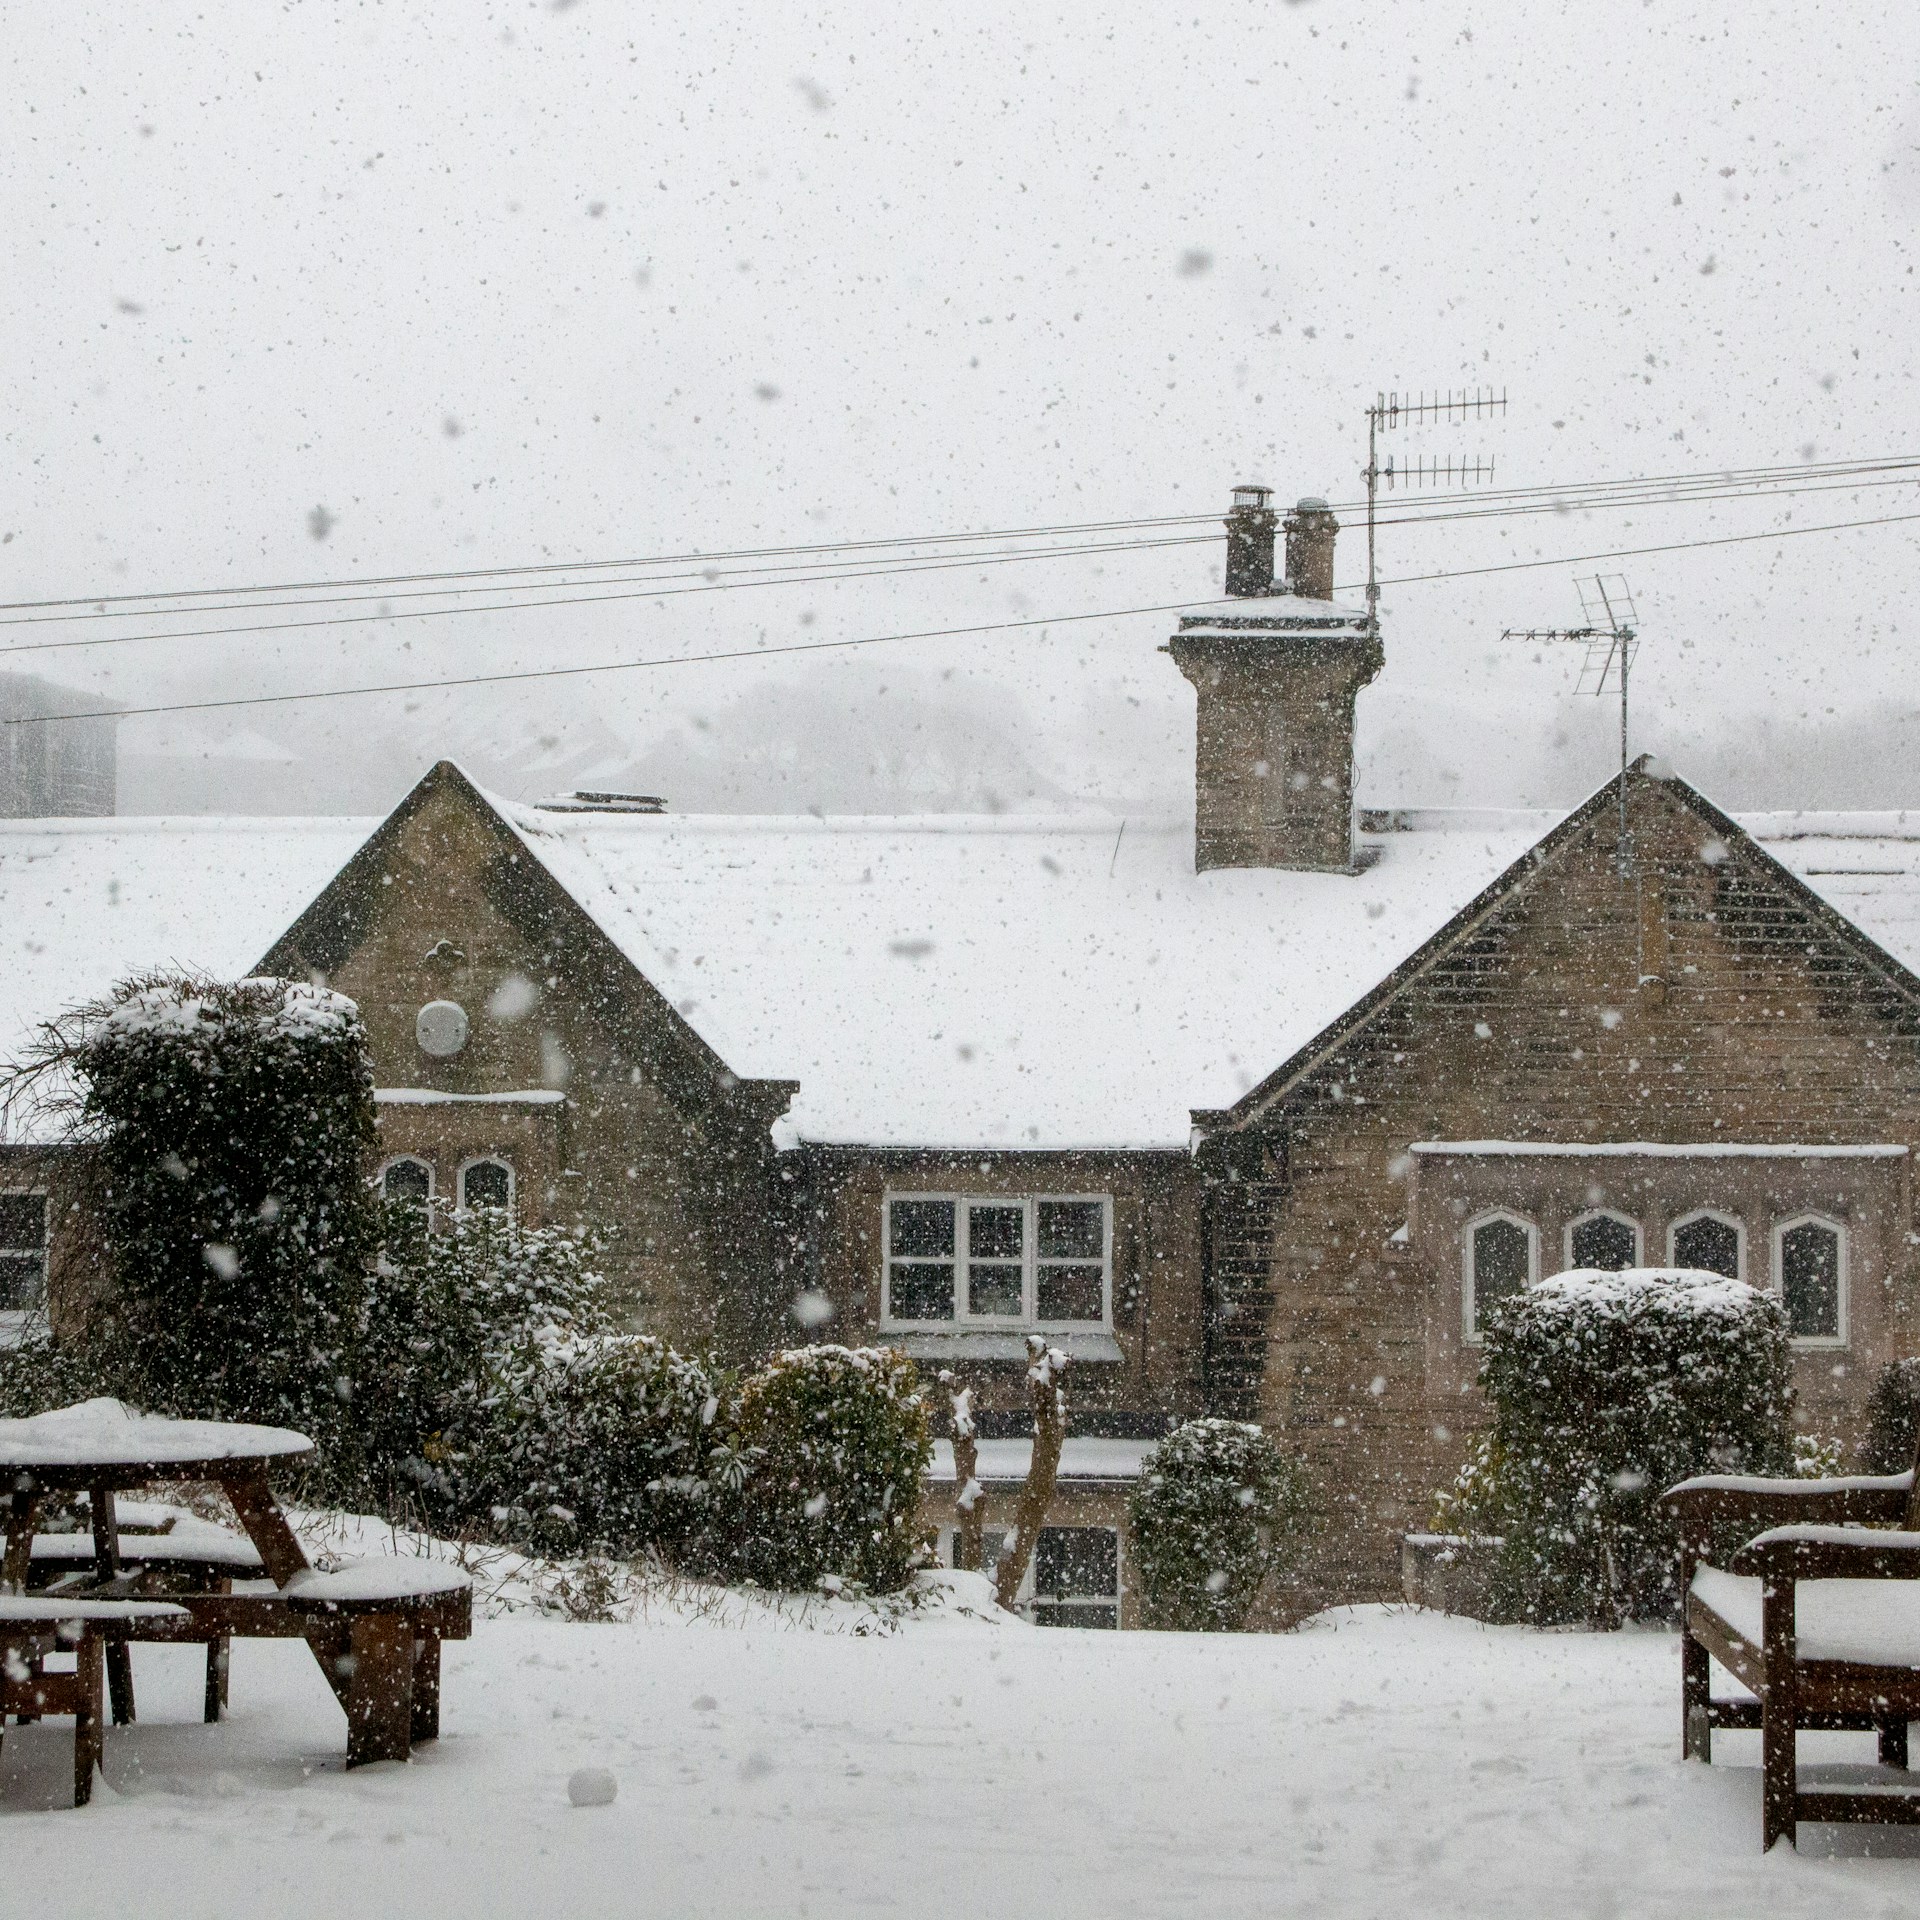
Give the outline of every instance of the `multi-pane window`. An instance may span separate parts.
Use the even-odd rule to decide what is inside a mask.
[[[1090,1629],[1118,1629],[1120,1597],[1118,1532],[1114,1528],[1091,1526],[1042,1527],[1015,1605],[1039,1626]],[[993,1578],[1012,1540],[1008,1529],[988,1527],[982,1533],[982,1572]],[[957,1529],[942,1530],[941,1555],[951,1565],[957,1550]]]
[[[1732,1279],[1742,1278],[1741,1228],[1736,1221],[1719,1215],[1702,1213],[1676,1223],[1670,1235],[1671,1261],[1675,1267],[1717,1273]]]
[[[43,1193],[0,1193],[0,1312],[26,1312],[43,1305],[46,1293],[47,1253],[46,1201]]]
[[[1797,1339],[1837,1341],[1842,1337],[1842,1304],[1844,1273],[1844,1241],[1841,1227],[1820,1219],[1803,1219],[1781,1228],[1777,1235],[1777,1261],[1779,1289],[1791,1337]]]
[[[394,1160],[387,1165],[382,1176],[383,1192],[388,1199],[425,1207],[433,1195],[433,1173],[430,1164],[415,1158],[407,1157]]]
[[[1640,1258],[1640,1232],[1634,1221],[1605,1211],[1590,1214],[1571,1224],[1568,1240],[1570,1268],[1618,1271],[1638,1266]]]
[[[511,1209],[513,1173],[505,1162],[485,1158],[469,1163],[460,1171],[460,1205],[467,1210],[482,1207]]]
[[[883,1318],[891,1324],[1024,1325],[1105,1325],[1110,1291],[1110,1206],[1106,1197],[999,1197],[892,1195],[886,1201],[886,1297]]]
[[[1483,1328],[1486,1314],[1497,1301],[1522,1289],[1533,1279],[1536,1241],[1534,1227],[1514,1216],[1498,1214],[1477,1222],[1469,1232],[1467,1254],[1468,1282],[1468,1331],[1476,1339]]]

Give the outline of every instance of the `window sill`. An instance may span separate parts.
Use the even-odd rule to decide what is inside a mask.
[[[1017,1330],[958,1330],[933,1332],[922,1329],[911,1331],[883,1331],[879,1337],[884,1343],[897,1346],[915,1360],[972,1361],[1000,1360],[1023,1361],[1027,1358],[1026,1334]],[[1119,1364],[1125,1355],[1113,1334],[1100,1330],[1070,1331],[1035,1329],[1076,1363]]]

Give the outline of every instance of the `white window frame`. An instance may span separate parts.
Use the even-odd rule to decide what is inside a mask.
[[[883,1195],[880,1247],[881,1329],[901,1333],[932,1333],[948,1330],[1056,1330],[1068,1333],[1112,1330],[1113,1319],[1113,1201],[1110,1193],[1041,1191],[1025,1194],[967,1193],[888,1188]],[[939,1320],[900,1319],[893,1316],[891,1298],[891,1208],[897,1202],[946,1202],[955,1206],[954,1270],[955,1312],[951,1318]],[[1091,1265],[1092,1261],[1041,1260],[1038,1252],[1037,1209],[1044,1202],[1099,1204],[1102,1214],[1102,1308],[1099,1320],[1041,1320],[1037,1315],[1037,1270],[1040,1265]],[[966,1211],[971,1204],[1023,1208],[1022,1311],[1017,1315],[976,1315],[967,1310],[966,1269],[968,1265]],[[939,1264],[930,1258],[919,1264]]]
[[[1770,1291],[1780,1300],[1784,1311],[1784,1235],[1802,1225],[1817,1225],[1837,1235],[1837,1332],[1833,1335],[1792,1335],[1791,1344],[1795,1349],[1832,1350],[1847,1347],[1850,1339],[1850,1232],[1846,1222],[1816,1210],[1805,1210],[1776,1222],[1771,1233]]]
[[[1484,1336],[1477,1326],[1475,1259],[1475,1238],[1480,1228],[1498,1221],[1504,1221],[1521,1227],[1526,1232],[1528,1247],[1528,1270],[1526,1284],[1531,1285],[1540,1278],[1541,1232],[1536,1222],[1511,1208],[1493,1207],[1474,1215],[1464,1225],[1462,1239],[1462,1337],[1469,1346],[1482,1344]]]
[[[437,1188],[437,1176],[434,1164],[422,1155],[411,1153],[399,1153],[391,1156],[381,1163],[375,1175],[375,1184],[382,1198],[387,1198],[386,1179],[390,1170],[399,1165],[415,1165],[424,1169],[428,1177],[427,1197],[430,1202],[435,1196]]]
[[[1699,1207],[1671,1221],[1667,1234],[1667,1257],[1669,1265],[1677,1268],[1680,1264],[1676,1243],[1679,1231],[1699,1220],[1711,1220],[1732,1228],[1736,1236],[1736,1278],[1745,1284],[1748,1279],[1748,1234],[1744,1220],[1738,1216],[1713,1207]]]
[[[517,1174],[512,1162],[498,1153],[481,1153],[462,1160],[457,1170],[456,1191],[460,1210],[469,1210],[465,1194],[467,1173],[476,1166],[491,1165],[502,1167],[508,1175],[506,1213],[512,1219],[517,1212]]]
[[[1063,1521],[1051,1524],[1058,1527],[1092,1526],[1115,1535],[1116,1584],[1112,1596],[1077,1596],[1045,1600],[1043,1604],[1064,1608],[1113,1608],[1116,1630],[1122,1625],[1127,1572],[1127,1541],[1124,1529],[1104,1522],[1077,1522]],[[1013,1603],[1013,1610],[1031,1623],[1036,1601],[1035,1585],[1039,1543],[1037,1537]],[[953,1568],[958,1532],[956,1525],[943,1525],[939,1530],[936,1550],[941,1567]],[[1015,1529],[1010,1525],[984,1527],[984,1535],[998,1534],[1009,1544]]]
[[[1634,1238],[1634,1256],[1631,1264],[1636,1267],[1644,1266],[1646,1238],[1644,1226],[1641,1222],[1617,1208],[1603,1205],[1586,1209],[1568,1221],[1563,1236],[1563,1253],[1565,1270],[1575,1270],[1576,1264],[1573,1249],[1573,1237],[1577,1228],[1593,1220],[1606,1219],[1631,1227]]]
[[[42,1274],[40,1305],[22,1309],[0,1309],[0,1347],[13,1346],[23,1339],[36,1320],[47,1315],[50,1283],[51,1227],[49,1210],[51,1198],[45,1189],[32,1187],[0,1187],[0,1195],[12,1198],[37,1198],[41,1203],[41,1233],[40,1250]]]

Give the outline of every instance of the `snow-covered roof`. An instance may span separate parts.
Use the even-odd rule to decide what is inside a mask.
[[[1375,986],[1562,818],[1557,812],[1411,809],[1381,815],[1377,862],[1359,875],[1193,869],[1192,826],[1087,816],[850,818],[563,814],[497,801],[523,842],[737,1074],[800,1083],[782,1137],[832,1143],[942,1148],[1184,1148],[1192,1108],[1227,1108]],[[0,821],[0,1054],[14,1050],[34,1024],[142,969],[177,963],[234,978],[251,968],[343,866],[376,823],[360,819]],[[1905,964],[1920,969],[1920,814],[1771,814],[1747,822],[1766,847]]]

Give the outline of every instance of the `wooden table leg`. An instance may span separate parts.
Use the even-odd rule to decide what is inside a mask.
[[[411,1723],[411,1739],[415,1744],[437,1739],[440,1730],[441,1652],[441,1637],[437,1632],[427,1631],[414,1640],[413,1652]]]
[[[1796,1743],[1798,1700],[1795,1621],[1795,1581],[1768,1581],[1762,1588],[1762,1607],[1765,1679],[1762,1720],[1763,1852],[1782,1838],[1797,1847],[1797,1786]]]
[[[252,1467],[224,1476],[220,1482],[252,1543],[260,1553],[265,1573],[282,1589],[294,1575],[309,1568],[308,1559],[273,1495],[263,1469]]]
[[[74,1708],[74,1782],[73,1803],[77,1808],[89,1804],[94,1774],[103,1762],[102,1706],[102,1640],[91,1631],[83,1633],[75,1651],[76,1664]]]
[[[95,1578],[104,1584],[112,1581],[120,1571],[115,1494],[111,1486],[97,1485],[88,1490],[90,1523],[94,1550]],[[131,1725],[136,1716],[129,1642],[115,1638],[105,1646],[105,1664],[113,1724]]]
[[[1881,1723],[1878,1730],[1878,1761],[1883,1766],[1905,1770],[1909,1763],[1909,1730],[1907,1720],[1901,1719]]]
[[[13,1488],[8,1497],[4,1562],[0,1562],[0,1591],[23,1593],[26,1587],[34,1528],[40,1497],[38,1490],[30,1486]]]
[[[355,1617],[351,1631],[353,1670],[349,1681],[347,1707],[349,1725],[347,1766],[351,1768],[379,1760],[407,1760],[410,1752],[414,1639],[412,1623],[400,1615],[371,1613]]]

